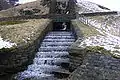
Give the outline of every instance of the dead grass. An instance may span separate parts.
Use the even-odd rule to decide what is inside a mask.
[[[76,21],[72,21],[76,24],[77,24],[77,25],[79,28],[81,32],[85,38],[87,37],[99,35],[100,34],[94,27],[90,26],[87,25],[79,21],[75,20]]]

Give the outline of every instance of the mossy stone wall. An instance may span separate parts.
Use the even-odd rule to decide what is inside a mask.
[[[31,64],[34,57],[36,53],[37,52],[41,42],[46,34],[48,32],[52,30],[52,21],[50,21],[45,24],[41,26],[44,26],[44,28],[41,32],[41,30],[36,33],[37,35],[33,37],[35,38],[30,41],[29,42],[29,43],[19,45],[16,47],[11,48],[7,49],[1,49],[0,54],[0,75],[2,76],[8,74],[15,74],[16,72],[24,70],[26,68],[27,68],[28,65]]]

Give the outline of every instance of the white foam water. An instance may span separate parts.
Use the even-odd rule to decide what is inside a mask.
[[[56,80],[56,78],[54,76],[53,72],[61,72],[66,70],[60,65],[63,63],[68,63],[69,65],[69,57],[68,59],[69,54],[67,50],[68,50],[68,47],[75,41],[74,34],[73,36],[72,32],[64,31],[52,31],[54,32],[49,32],[45,37],[45,38],[41,44],[41,47],[39,48],[39,52],[37,52],[34,59],[33,60],[33,64],[29,65],[27,69],[28,70],[26,70],[22,72],[18,73],[17,78],[19,80],[29,79],[32,80]]]

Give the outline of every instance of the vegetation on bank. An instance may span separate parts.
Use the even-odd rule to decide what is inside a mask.
[[[27,22],[28,21],[2,21],[1,23],[0,21],[0,25],[10,25],[19,24]]]
[[[10,53],[8,54],[12,53],[13,55],[14,51],[14,47],[10,47],[12,48],[4,48],[0,49],[0,54],[3,54]]]
[[[107,50],[103,47],[99,46],[85,46],[83,49],[82,46],[79,50],[84,53],[99,53],[107,55],[110,55],[115,58],[119,58],[120,60],[120,56],[118,51],[115,51]],[[77,27],[78,27],[78,28],[82,34],[83,36],[83,38],[87,38],[93,36],[101,35],[94,27],[90,26],[88,26],[88,25],[81,22],[77,20],[73,20],[75,21],[72,21],[73,25]]]
[[[86,52],[91,53],[91,52],[94,53],[98,53],[109,54],[111,52],[105,49],[103,48],[105,47],[95,46],[87,46],[85,49]]]
[[[36,39],[34,38],[39,35],[37,34],[40,34],[48,24],[50,21],[51,20],[45,19],[28,19],[30,20],[26,20],[26,22],[21,24],[7,25],[1,25],[0,28],[0,35],[2,39],[3,37],[3,40],[8,41],[12,43],[16,43],[17,45],[21,45],[23,43],[27,43]]]
[[[110,50],[106,50],[104,47],[98,46],[88,46],[83,50],[87,53],[98,53],[108,55],[110,55],[115,58],[120,59],[120,56],[113,54],[116,52],[111,52]]]
[[[74,26],[78,26],[78,27],[83,35],[84,37],[84,38],[92,36],[100,35],[100,33],[93,27],[92,26],[88,26],[88,25],[81,22],[77,20],[76,20],[72,21],[72,22]]]

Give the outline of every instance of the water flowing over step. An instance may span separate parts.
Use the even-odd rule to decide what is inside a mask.
[[[29,79],[32,80],[58,80],[58,77],[54,77],[57,75],[57,76],[59,75],[63,75],[61,76],[68,74],[70,74],[69,69],[69,58],[68,47],[75,41],[74,34],[73,36],[72,32],[64,31],[51,31],[53,32],[49,32],[45,37],[39,49],[39,52],[37,52],[33,61],[33,64],[29,65],[27,69],[23,72],[18,73],[17,78],[19,80]]]

